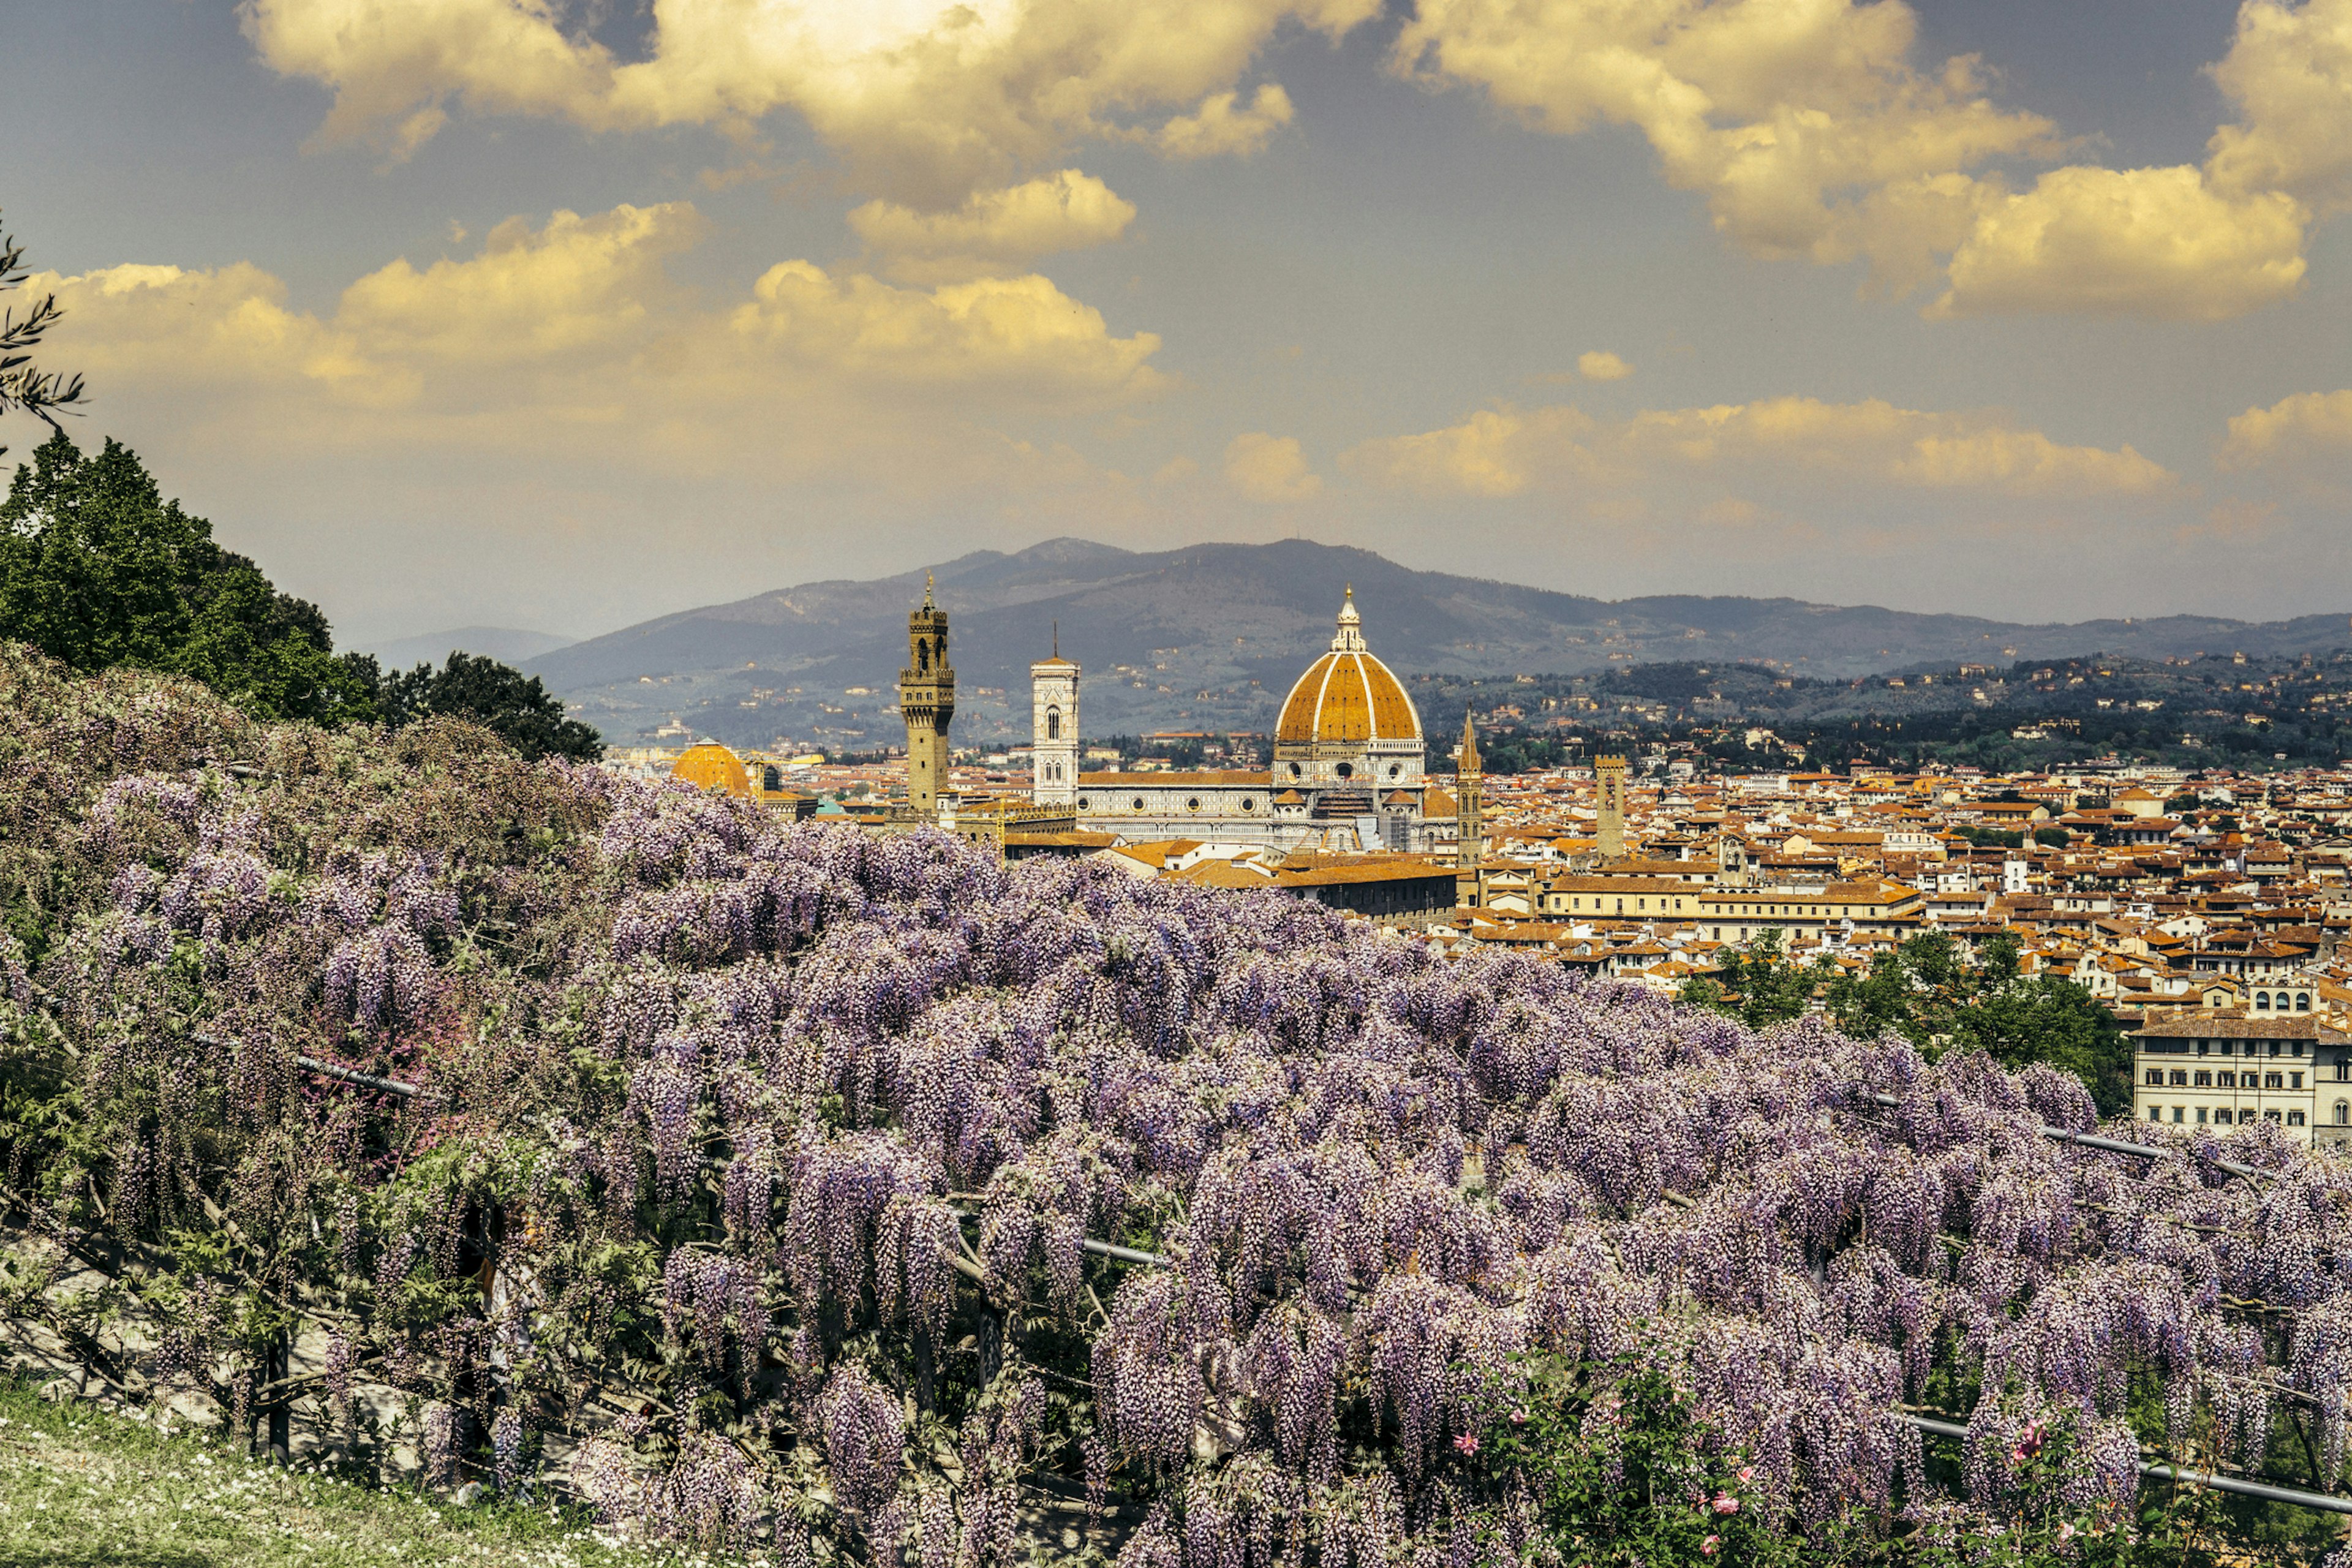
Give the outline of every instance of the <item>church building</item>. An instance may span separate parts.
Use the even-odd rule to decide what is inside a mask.
[[[1454,841],[1454,803],[1424,777],[1424,738],[1417,711],[1401,682],[1368,647],[1350,587],[1339,615],[1332,644],[1295,683],[1281,709],[1270,770],[1076,773],[1077,665],[1057,656],[1032,666],[1035,801],[1074,806],[1080,831],[1116,833],[1131,842],[1181,837],[1288,850],[1303,847],[1345,852],[1381,849],[1427,852]]]

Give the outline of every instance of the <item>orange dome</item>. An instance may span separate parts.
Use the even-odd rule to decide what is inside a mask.
[[[1351,591],[1339,616],[1339,628],[1331,647],[1301,676],[1284,704],[1276,736],[1277,744],[1359,743],[1384,741],[1421,742],[1422,731],[1414,707],[1401,684],[1385,665],[1364,647]]]
[[[740,760],[725,746],[708,741],[687,749],[673,766],[671,777],[709,791],[714,789],[740,798],[750,795],[750,776]]]

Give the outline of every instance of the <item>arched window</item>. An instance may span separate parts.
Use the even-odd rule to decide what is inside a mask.
[[[2311,998],[2309,993],[2298,993],[2295,998],[2295,1012],[2306,1012],[2310,1011]]]
[[[1400,777],[1402,771],[1402,763],[1391,763],[1388,772],[1388,776],[1392,779]]]
[[[2255,996],[2254,1006],[2256,1011],[2267,1011],[2270,1007],[2270,994],[2266,992],[2258,992]]]
[[[918,667],[919,673],[929,673],[930,667],[930,652],[929,641],[925,639],[918,639],[917,647],[919,660]]]
[[[2336,1125],[2352,1125],[2352,1101],[2337,1100],[2333,1107],[2333,1121]]]
[[[1060,736],[1060,715],[1057,708],[1049,708],[1046,716],[1046,738],[1050,740],[1058,740]]]
[[[1346,763],[1337,764],[1336,773],[1338,777],[1343,780],[1351,779],[1353,771],[1352,764]]]

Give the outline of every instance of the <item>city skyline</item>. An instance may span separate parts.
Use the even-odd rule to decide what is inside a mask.
[[[2351,263],[2337,215],[2352,190],[2352,0],[2167,7],[1792,4],[1499,6],[1476,0],[1250,0],[1190,26],[1159,5],[539,6],[510,0],[253,0],[243,6],[92,4],[17,20],[5,78],[30,128],[5,214],[68,311],[47,357],[89,375],[94,401],[73,437],[130,442],[164,486],[361,642],[474,622],[582,636],[758,590],[1077,534],[1136,549],[1298,534],[1432,567],[1591,594],[1751,593],[2039,620],[2195,612],[2263,619],[2349,608],[2340,518],[2352,469]]]

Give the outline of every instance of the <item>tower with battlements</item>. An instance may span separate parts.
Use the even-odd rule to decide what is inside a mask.
[[[1079,773],[1078,704],[1079,665],[1059,657],[1057,632],[1052,657],[1032,664],[1033,700],[1033,767],[1032,801],[1036,805],[1076,807]]]
[[[908,734],[907,760],[909,814],[919,822],[936,821],[941,792],[948,783],[950,760],[949,731],[955,707],[955,681],[949,658],[949,623],[947,614],[935,605],[931,581],[927,574],[925,602],[909,618],[909,663],[901,672],[898,699]]]
[[[1483,799],[1483,769],[1475,741],[1472,715],[1465,710],[1463,736],[1456,768],[1457,851],[1456,885],[1456,907],[1477,908],[1482,906],[1481,864],[1483,856],[1482,810]]]
[[[1622,860],[1626,857],[1624,822],[1624,796],[1626,760],[1622,755],[1603,755],[1595,760],[1598,816],[1598,855],[1603,863]]]

